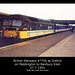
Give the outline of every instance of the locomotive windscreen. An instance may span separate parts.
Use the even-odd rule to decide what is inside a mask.
[[[22,21],[20,20],[13,20],[12,25],[13,26],[21,26],[22,25]]]
[[[4,20],[3,25],[7,25],[5,26],[10,25],[11,25],[12,21],[13,20]]]

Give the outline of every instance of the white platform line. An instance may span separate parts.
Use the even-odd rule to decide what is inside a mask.
[[[64,42],[61,46],[57,48],[55,52],[51,55],[51,57],[57,53],[65,44],[75,36],[75,34],[74,34]]]

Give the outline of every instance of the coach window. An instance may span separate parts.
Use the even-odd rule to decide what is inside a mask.
[[[48,26],[48,29],[52,29],[52,26]]]
[[[26,29],[28,28],[23,28],[24,31],[28,30]]]
[[[27,26],[26,22],[25,25],[26,26]]]
[[[41,27],[42,27],[41,23],[40,26]]]
[[[31,32],[32,28],[30,25],[30,30]]]
[[[27,28],[27,24],[25,22],[24,27]]]

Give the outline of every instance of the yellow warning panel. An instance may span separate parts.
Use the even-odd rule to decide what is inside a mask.
[[[19,37],[20,39],[24,39],[27,38],[27,31],[19,31]]]

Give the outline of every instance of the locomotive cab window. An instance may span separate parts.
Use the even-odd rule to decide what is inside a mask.
[[[13,20],[12,25],[15,26],[21,26],[22,25],[22,21],[20,20]]]
[[[4,20],[3,25],[11,25],[12,21],[13,20]]]

